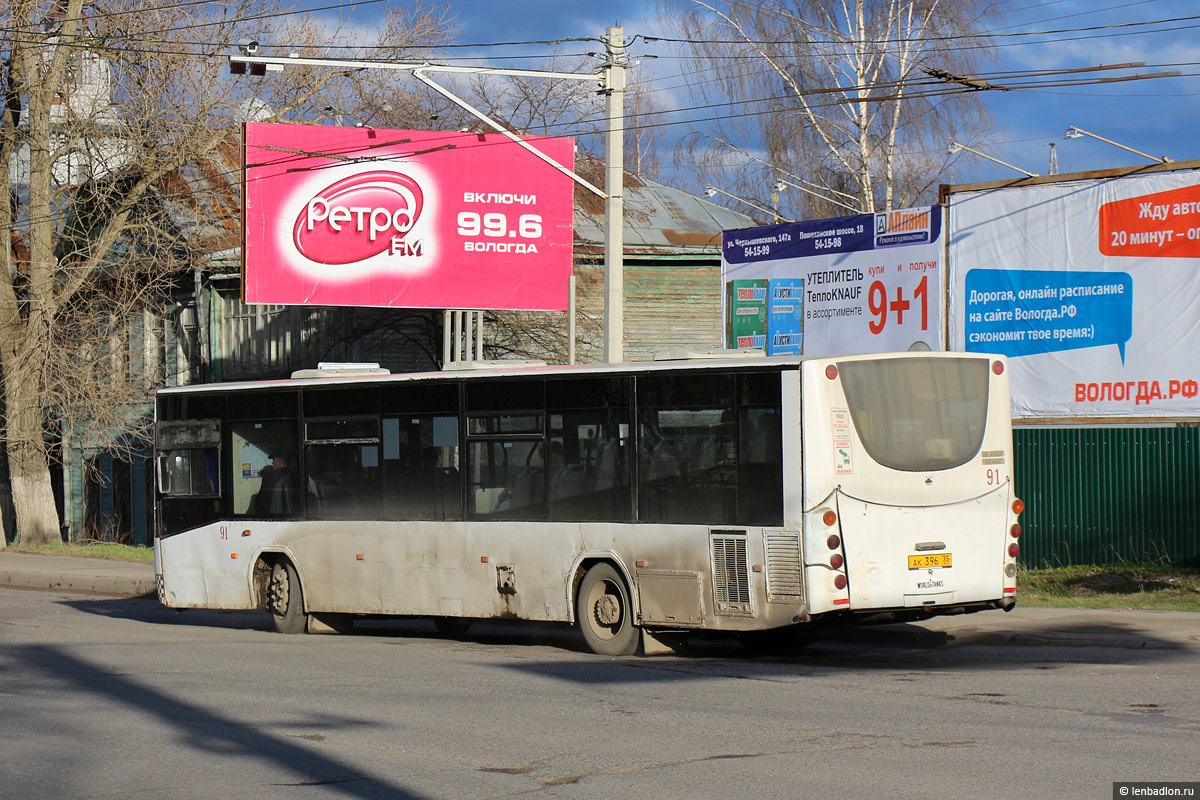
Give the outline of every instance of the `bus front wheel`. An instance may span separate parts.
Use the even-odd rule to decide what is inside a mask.
[[[306,632],[307,616],[304,612],[303,592],[294,566],[287,559],[281,559],[273,564],[268,590],[268,598],[267,607],[271,614],[277,632],[292,634]]]
[[[597,654],[614,656],[633,654],[637,649],[639,629],[634,625],[629,592],[622,577],[611,565],[602,563],[592,567],[584,576],[578,591],[576,611],[577,624],[589,648]]]

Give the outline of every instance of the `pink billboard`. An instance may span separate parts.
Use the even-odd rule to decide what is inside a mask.
[[[475,309],[564,310],[567,306],[572,257],[573,182],[569,177],[502,135],[249,123],[245,127],[244,300],[248,303]],[[529,137],[526,141],[568,169],[574,168],[572,139]]]

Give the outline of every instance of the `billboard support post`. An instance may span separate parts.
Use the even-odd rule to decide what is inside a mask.
[[[576,357],[575,343],[576,339],[576,280],[573,274],[569,277],[568,329],[568,364],[575,365]]]

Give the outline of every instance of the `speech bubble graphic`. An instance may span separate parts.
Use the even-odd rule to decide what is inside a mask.
[[[965,338],[967,351],[1000,353],[1012,357],[1116,344],[1123,364],[1126,342],[1132,337],[1132,278],[1128,273],[1043,270],[1013,270],[973,269],[967,273],[965,281]]]

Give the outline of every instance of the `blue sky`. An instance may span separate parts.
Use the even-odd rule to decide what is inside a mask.
[[[1151,163],[1138,155],[1090,137],[1065,140],[1063,134],[1072,125],[1154,156],[1167,156],[1177,161],[1200,158],[1195,131],[1200,122],[1200,79],[1200,3],[1195,0],[1013,0],[1011,14],[995,18],[992,31],[1004,35],[994,70],[1067,69],[1140,61],[1147,66],[1118,73],[1084,73],[1075,77],[1089,80],[1102,75],[1181,71],[1181,77],[1084,86],[986,93],[983,99],[994,117],[995,127],[969,146],[1032,172],[1047,174],[1052,143],[1056,146],[1059,173]],[[503,5],[479,0],[458,0],[450,5],[462,30],[461,43],[486,43],[600,36],[608,24],[621,23],[627,35],[663,34],[653,3],[622,0],[591,6],[551,0],[530,0]],[[631,54],[656,53],[661,58],[644,62],[630,77],[652,81],[661,104],[669,108],[690,105],[678,67],[664,44],[635,44]],[[965,152],[941,182],[953,183],[1016,177],[1020,173]],[[601,47],[595,43],[570,43],[561,47],[566,55]],[[670,116],[676,130],[682,131],[688,122],[683,115]],[[491,54],[512,54],[513,48],[474,51]],[[360,24],[371,12],[360,9],[354,14]],[[671,171],[662,175],[670,183]]]

